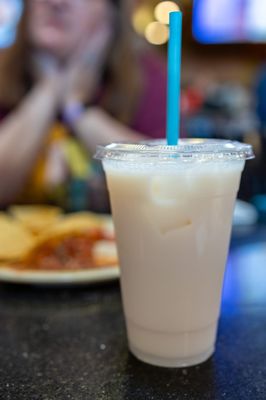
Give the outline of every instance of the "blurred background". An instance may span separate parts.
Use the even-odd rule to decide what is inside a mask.
[[[264,17],[266,12],[266,3],[261,0],[196,0],[163,1],[153,0],[130,0],[130,28],[134,33],[135,46],[139,46],[144,42],[166,62],[168,34],[168,22],[169,12],[180,8],[183,13],[183,43],[182,66],[181,132],[183,137],[221,138],[244,141],[253,145],[256,156],[255,160],[248,162],[243,177],[238,197],[255,207],[261,220],[266,220],[266,103],[266,21]],[[0,45],[3,52],[15,42],[18,23],[22,14],[23,0],[0,0]],[[161,98],[161,107],[165,107],[165,98]],[[80,186],[76,184],[73,191],[79,191]],[[162,91],[158,91],[157,96],[161,96]],[[123,104],[123,96],[119,100]]]

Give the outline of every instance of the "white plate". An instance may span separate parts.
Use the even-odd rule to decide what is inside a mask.
[[[96,283],[101,282],[105,282],[113,280],[118,279],[120,275],[119,267],[117,266],[112,267],[92,269],[76,271],[40,271],[24,270],[20,270],[10,267],[0,266],[0,282],[4,282],[26,284],[56,285],[75,284]]]

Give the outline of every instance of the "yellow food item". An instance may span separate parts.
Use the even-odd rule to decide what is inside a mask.
[[[33,235],[24,228],[21,224],[9,217],[1,215],[0,218],[0,261],[13,261],[18,260],[25,256],[31,249],[34,246],[35,242]]]
[[[39,234],[43,231],[51,226],[57,222],[61,216],[62,212],[60,208],[52,206],[38,205],[34,206],[14,206],[10,207],[9,211],[15,218],[18,221],[27,229],[34,234]]]
[[[59,234],[63,234],[71,232],[79,232],[90,229],[94,228],[98,228],[100,223],[100,218],[95,214],[88,212],[76,212],[74,213],[66,214],[55,224],[54,224],[48,229],[44,232],[44,235],[47,236]]]

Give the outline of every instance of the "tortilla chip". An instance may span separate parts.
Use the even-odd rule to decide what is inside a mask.
[[[44,231],[40,236],[38,240],[38,243],[42,242],[50,238],[65,237],[63,236],[69,235],[76,234],[84,232],[99,230],[101,226],[101,219],[96,214],[88,212],[74,212],[76,213],[71,213],[64,216],[54,224]]]
[[[14,206],[10,207],[9,211],[16,219],[18,221],[27,229],[31,232],[35,234],[39,234],[43,231],[51,226],[58,221],[59,218],[61,217],[62,211],[60,208],[51,206],[39,205],[33,206]]]
[[[30,251],[34,244],[34,239],[32,235],[20,224],[11,218],[0,215],[0,261],[12,261],[21,259],[23,257]]]

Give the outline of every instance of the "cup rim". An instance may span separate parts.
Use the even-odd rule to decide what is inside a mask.
[[[122,142],[112,143],[106,146],[98,146],[96,151],[95,158],[103,161],[107,160],[137,162],[135,161],[146,162],[151,162],[156,160],[168,162],[211,161],[247,160],[255,158],[252,145],[235,141],[219,139],[180,139],[177,145],[172,146],[167,145],[165,140],[154,140],[144,141],[137,143],[130,143]]]

